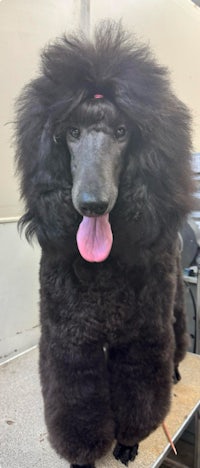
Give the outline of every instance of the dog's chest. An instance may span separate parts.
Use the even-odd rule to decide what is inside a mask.
[[[137,313],[136,294],[136,285],[132,275],[128,275],[121,271],[118,265],[109,262],[99,265],[89,265],[79,260],[74,264],[74,271],[76,278],[75,284],[76,292],[76,298],[79,305],[77,311],[80,322],[85,325],[89,334],[93,337],[101,337],[103,342],[107,342],[112,344],[116,342],[123,341],[128,337],[137,335],[139,327],[139,317]]]

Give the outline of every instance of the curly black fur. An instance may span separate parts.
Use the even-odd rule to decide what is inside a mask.
[[[59,454],[75,466],[89,466],[109,450],[115,436],[120,446],[132,447],[144,438],[162,422],[169,409],[173,370],[184,356],[186,348],[185,324],[177,233],[185,217],[192,207],[192,181],[190,165],[190,119],[187,108],[172,94],[166,70],[157,64],[146,47],[140,47],[116,23],[103,23],[96,31],[94,43],[81,36],[64,37],[43,50],[41,75],[25,87],[18,101],[17,114],[17,161],[21,179],[21,192],[26,204],[26,212],[21,221],[22,226],[27,225],[26,234],[29,241],[35,233],[42,248],[40,277],[41,285],[41,316],[40,369],[46,420],[52,445]],[[98,263],[89,263],[81,257],[77,247],[76,234],[86,208],[83,202],[88,194],[95,199],[88,216],[97,216],[97,209],[108,212],[114,239],[111,251],[106,260]],[[104,95],[102,99],[93,99],[96,93]],[[119,128],[125,128],[125,137]]]

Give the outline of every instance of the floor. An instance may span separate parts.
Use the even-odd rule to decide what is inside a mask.
[[[69,468],[69,464],[65,461],[60,459],[51,448],[48,442],[47,433],[43,417],[43,405],[40,388],[38,370],[38,350],[37,348],[4,365],[0,369],[1,388],[0,411],[0,443],[1,447],[0,464],[0,468]],[[147,439],[140,444],[140,452],[135,462],[129,464],[129,468],[156,468],[160,466],[167,468],[180,465],[162,465],[163,457],[169,450],[169,446],[161,428],[159,428]],[[172,434],[176,434],[178,425],[180,425],[179,418],[183,419],[188,417],[188,412],[187,404],[183,404],[183,415],[181,416],[179,410],[176,414],[176,405],[178,400],[179,409],[182,400],[182,396],[186,394],[184,383],[180,383],[178,392],[178,385],[174,398],[175,417],[169,417],[168,425]],[[107,457],[96,463],[96,468],[122,468],[123,465],[115,460],[111,452]],[[193,459],[189,458],[189,453],[187,448],[184,456],[185,444],[181,447],[176,443],[179,455],[176,459],[175,463],[182,459],[186,468],[193,468]],[[196,402],[200,398],[200,390],[194,390]],[[195,356],[197,367],[200,372],[200,358]],[[190,355],[186,361],[188,369],[191,369],[190,359]],[[188,395],[188,403],[191,397],[191,391]],[[183,368],[183,378],[186,371]],[[198,381],[198,389],[200,386],[200,382]]]

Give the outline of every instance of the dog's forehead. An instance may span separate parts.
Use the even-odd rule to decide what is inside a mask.
[[[95,124],[104,123],[108,126],[113,126],[117,125],[117,123],[125,121],[125,117],[115,105],[111,102],[102,98],[100,99],[93,99],[85,101],[76,108],[70,116],[70,121],[86,127]]]

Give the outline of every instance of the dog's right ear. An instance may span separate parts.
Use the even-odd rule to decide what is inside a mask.
[[[65,194],[65,199],[69,198],[69,205],[71,201],[71,173],[67,145],[61,135],[57,134],[53,125],[53,113],[42,102],[43,97],[38,94],[38,89],[35,82],[25,88],[20,97],[17,104],[16,135],[16,144],[17,148],[16,153],[17,171],[20,177],[21,196],[25,203],[26,212],[19,222],[20,231],[26,224],[26,237],[30,241],[33,235],[36,234],[40,243],[44,244],[46,238],[50,242],[51,238],[55,238],[55,227],[62,223],[58,220],[58,216],[62,217],[60,211],[61,198],[63,196],[63,187]]]
[[[44,164],[45,154],[45,150],[50,151],[50,125],[49,114],[46,106],[43,105],[41,93],[39,80],[35,80],[24,88],[16,103],[16,126],[15,130],[16,142],[16,155],[17,171],[20,176],[20,181],[21,195],[24,200],[27,201],[34,177],[40,166]]]

